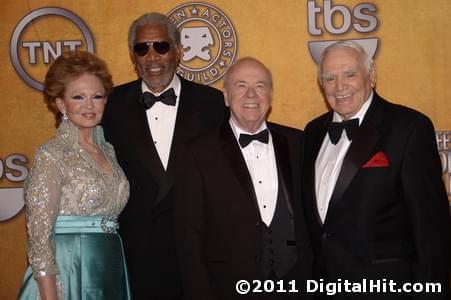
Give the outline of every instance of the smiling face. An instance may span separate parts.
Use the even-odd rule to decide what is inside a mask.
[[[66,113],[70,121],[81,130],[91,130],[101,121],[106,101],[105,90],[99,78],[94,75],[86,73],[66,84],[63,98],[56,98],[56,104],[59,110],[62,114]]]
[[[265,119],[271,106],[272,98],[272,85],[271,76],[268,70],[258,61],[251,59],[244,59],[229,69],[229,73],[224,90],[224,95],[226,106],[230,106],[231,116],[235,123],[242,129],[248,132],[253,133],[258,130]]]
[[[341,47],[339,48],[331,49],[322,60],[322,71],[321,78],[323,91],[331,108],[346,120],[353,117],[360,109],[364,103],[368,99],[372,89],[375,84],[376,77],[374,67],[368,70],[364,63],[364,56],[356,50],[350,47]]]
[[[171,82],[179,62],[182,51],[181,48],[176,46],[169,38],[167,28],[161,24],[147,24],[138,28],[134,44],[146,42],[167,42],[170,44],[170,48],[168,52],[164,54],[160,54],[150,47],[146,55],[140,56],[133,52],[130,54],[138,74],[145,82],[151,91],[156,92],[162,92]]]

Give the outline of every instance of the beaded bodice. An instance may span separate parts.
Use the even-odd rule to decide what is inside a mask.
[[[58,215],[86,216],[103,215],[116,217],[123,210],[129,195],[129,185],[124,173],[117,162],[112,145],[105,141],[102,128],[98,126],[93,129],[92,137],[98,148],[102,150],[112,170],[112,174],[106,173],[92,157],[78,143],[78,128],[68,121],[61,123],[54,137],[39,147],[35,155],[35,161],[25,184],[25,208],[27,224],[28,242],[28,257],[35,277],[59,273],[55,261],[55,249],[53,249],[53,241],[54,225]]]

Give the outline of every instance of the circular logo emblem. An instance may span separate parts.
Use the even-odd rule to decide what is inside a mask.
[[[177,73],[188,80],[204,84],[210,84],[220,79],[233,62],[234,62],[237,50],[237,39],[234,27],[228,17],[218,8],[209,4],[200,2],[184,3],[176,7],[168,13],[168,17],[176,24],[181,33],[181,42],[183,49],[183,53]]]
[[[2,201],[0,203],[0,221],[8,220],[20,212],[24,205],[23,192],[23,188],[2,188],[0,191],[0,197]]]
[[[49,7],[33,10],[21,19],[15,28],[12,35],[10,45],[10,54],[12,63],[14,68],[18,74],[29,86],[40,91],[44,90],[41,82],[35,78],[43,75],[36,69],[37,65],[50,63],[50,58],[54,59],[59,56],[64,49],[74,50],[80,47],[84,47],[88,52],[95,53],[93,37],[88,27],[78,16],[67,10],[61,8]],[[53,15],[59,17],[51,20],[41,26],[35,22],[39,17]],[[61,25],[61,17],[72,22],[69,26],[64,26],[65,31],[62,31]],[[26,31],[28,25],[33,22],[33,30]],[[84,40],[79,39],[81,30]],[[64,33],[64,38],[60,35]],[[38,31],[39,34],[34,33]]]
[[[14,184],[22,183],[27,177],[29,172],[27,167],[28,159],[24,154],[16,153],[7,156],[4,160],[0,159],[0,178],[4,179]],[[21,210],[24,205],[23,192],[23,187],[12,188],[14,187],[0,187],[0,222],[11,218],[17,214]]]

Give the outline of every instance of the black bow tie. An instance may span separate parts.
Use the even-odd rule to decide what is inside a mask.
[[[239,143],[242,148],[246,147],[248,145],[254,140],[261,141],[259,142],[267,144],[269,140],[269,134],[268,129],[265,129],[259,132],[260,133],[250,135],[248,134],[240,134],[239,139]]]
[[[159,96],[155,96],[155,95],[149,92],[144,92],[142,96],[142,101],[146,108],[146,109],[150,109],[155,103],[155,102],[159,101],[167,105],[174,106],[175,106],[176,102],[176,96],[173,89],[171,88],[163,93]]]
[[[358,117],[353,119],[347,120],[340,122],[332,122],[329,127],[328,130],[329,137],[332,143],[335,145],[339,142],[342,133],[344,129],[349,140],[353,140],[352,139],[359,126],[359,121]]]

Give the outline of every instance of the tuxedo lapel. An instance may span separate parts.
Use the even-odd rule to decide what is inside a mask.
[[[376,150],[377,143],[380,137],[375,120],[381,119],[378,115],[382,114],[379,98],[375,93],[372,102],[358,131],[351,144],[347,153],[344,158],[341,170],[331,197],[329,204],[326,220],[334,213],[334,210],[343,197],[345,192],[354,178],[361,166],[373,155]]]
[[[281,189],[278,193],[284,193],[285,197],[286,197],[290,212],[293,213],[294,202],[294,198],[293,187],[292,182],[293,182],[290,164],[290,154],[286,138],[275,131],[271,129],[271,124],[268,123],[268,127],[271,133],[272,138],[273,142],[275,155],[277,166],[279,181]],[[295,168],[298,166],[291,166]]]
[[[316,172],[315,163],[324,139],[326,136],[328,128],[333,116],[332,112],[329,112],[325,117],[318,127],[311,130],[310,136],[306,136],[304,142],[303,171],[308,172],[304,175],[309,181],[304,185],[303,189],[308,189],[307,193],[310,194],[310,197],[306,197],[307,201],[309,200],[313,202],[307,204],[311,207],[311,211],[315,213],[314,217],[318,222],[321,227],[323,223],[319,214],[317,203],[315,186],[316,186],[315,178]]]
[[[197,98],[193,95],[193,91],[184,79],[179,77],[181,82],[181,90],[179,98],[177,101],[179,101],[173,136],[167,170],[168,173],[173,173],[175,166],[176,156],[181,143],[194,137],[197,133],[200,126],[201,116],[197,104],[193,99]]]
[[[179,101],[173,136],[168,163],[164,179],[161,183],[160,189],[157,197],[154,203],[154,206],[158,204],[170,191],[174,184],[175,177],[177,156],[180,152],[183,142],[195,136],[198,131],[201,116],[197,106],[196,102],[191,100],[196,99],[192,90],[184,79],[179,77],[181,82],[181,90],[178,101]]]
[[[241,151],[228,121],[225,121],[220,128],[220,135],[221,149],[227,162],[232,170],[237,180],[246,194],[247,198],[251,200],[255,207],[260,219],[261,219],[256,196],[251,177],[247,168],[247,166]]]
[[[130,157],[136,156],[136,160],[144,165],[142,169],[150,174],[154,181],[161,183],[164,173],[164,169],[158,154],[154,145],[153,139],[150,131],[145,108],[140,101],[142,93],[141,88],[141,82],[139,79],[134,86],[129,91],[125,99],[128,103],[122,113],[127,121],[123,124],[128,127],[123,131],[130,135],[130,136],[125,139],[128,145],[127,147],[131,153]]]

